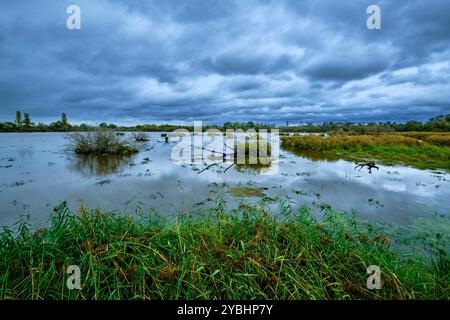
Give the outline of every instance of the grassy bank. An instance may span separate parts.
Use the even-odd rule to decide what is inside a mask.
[[[114,213],[81,209],[76,215],[71,214],[65,204],[58,206],[51,218],[51,227],[32,231],[26,223],[18,224],[18,235],[6,228],[0,236],[0,299],[193,299],[446,299],[450,297],[448,255],[441,251],[439,256],[420,257],[415,255],[401,256],[389,248],[389,238],[373,226],[361,224],[330,209],[325,209],[326,218],[317,223],[305,208],[295,212],[285,206],[279,206],[284,218],[275,220],[264,204],[253,206],[242,204],[239,209],[227,211],[221,201],[213,208],[194,217],[179,215],[172,221],[166,221],[152,214],[133,218]],[[382,272],[382,289],[373,291],[366,288],[366,270],[369,265],[379,265]],[[81,290],[67,290],[65,283],[67,276],[65,272],[68,265],[79,265],[81,272]]]
[[[397,133],[395,134],[408,137],[412,137],[434,145],[450,147],[450,133],[430,132],[404,132],[402,133]]]
[[[397,134],[361,135],[340,135],[324,136],[314,135],[282,137],[282,146],[287,149],[300,153],[322,153],[325,158],[364,159],[370,158],[377,159],[386,164],[392,164],[401,163],[424,169],[443,169],[450,170],[450,149],[447,145],[450,136],[446,135],[422,135],[420,140],[414,133],[410,133],[410,136]]]

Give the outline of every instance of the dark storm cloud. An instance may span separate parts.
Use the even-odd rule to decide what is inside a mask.
[[[292,60],[288,55],[284,55],[273,57],[269,55],[255,55],[251,54],[241,55],[241,52],[237,51],[232,53],[222,54],[214,58],[209,58],[201,62],[200,65],[202,65],[209,71],[218,73],[224,75],[229,75],[244,74],[248,75],[267,74],[271,74],[291,70],[295,66]]]
[[[31,1],[19,0],[3,3],[0,19],[0,120],[11,120],[17,109],[30,113],[35,121],[55,119],[62,112],[66,112],[72,121],[140,123],[147,122],[185,122],[196,120],[218,123],[229,121],[298,122],[338,120],[343,121],[424,120],[437,113],[450,113],[450,18],[450,2],[443,0],[417,1],[361,1],[287,0],[282,1],[258,0],[201,0],[129,1],[123,0]],[[366,7],[377,3],[381,8],[383,29],[369,31],[366,26]],[[82,17],[82,30],[66,29],[66,8],[71,4],[80,5]]]
[[[336,53],[331,57],[323,57],[318,61],[309,66],[304,70],[304,74],[316,80],[340,80],[345,81],[365,78],[371,75],[379,73],[386,69],[388,65],[387,59],[379,59],[379,57],[363,57],[346,55],[338,58]]]
[[[226,85],[229,90],[233,92],[241,92],[257,90],[263,87],[264,83],[260,80],[252,78],[246,78],[238,79],[240,78],[236,78],[234,79],[228,83]]]

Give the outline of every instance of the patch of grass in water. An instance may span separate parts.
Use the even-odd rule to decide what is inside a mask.
[[[238,186],[230,188],[229,193],[235,197],[264,197],[265,195],[264,191],[265,189],[264,188],[250,187],[245,187]]]
[[[233,162],[235,166],[237,171],[241,172],[252,173],[256,174],[261,172],[270,168],[272,164],[272,148],[270,143],[266,140],[258,135],[256,136],[247,137],[245,141],[238,141],[234,146],[234,157]]]
[[[23,180],[21,181],[17,181],[11,184],[10,186],[13,187],[23,186],[25,183]]]
[[[308,192],[305,191],[300,189],[294,189],[293,192],[298,195],[307,196],[309,195]]]
[[[73,150],[75,153],[84,155],[89,154],[108,155],[106,154],[115,155],[130,155],[139,152],[139,150],[131,145],[125,140],[111,131],[94,131],[96,132],[80,133],[71,133],[66,137],[69,141],[69,149]]]
[[[271,144],[266,140],[258,135],[255,137],[247,137],[245,141],[239,141],[235,144],[234,149],[234,161],[236,165],[262,167],[270,167],[271,163]]]
[[[104,180],[97,181],[96,184],[97,185],[104,186],[102,185],[110,184],[112,181],[109,179],[102,179]]]

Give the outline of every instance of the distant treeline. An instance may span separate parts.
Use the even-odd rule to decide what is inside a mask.
[[[450,132],[450,114],[433,117],[426,122],[410,121],[405,123],[385,122],[356,123],[354,122],[327,122],[319,124],[310,123],[294,126],[278,126],[274,124],[263,124],[251,122],[226,122],[222,126],[216,125],[203,125],[203,131],[213,128],[223,131],[230,129],[241,129],[245,130],[252,129],[272,129],[276,128],[283,132],[307,132],[314,133],[323,132],[367,134],[373,133],[384,132],[422,131],[433,132]],[[185,129],[193,132],[193,126],[186,126],[163,124],[148,124],[132,126],[119,126],[114,124],[102,123],[96,126],[85,124],[74,125],[69,123],[66,113],[62,113],[61,118],[57,121],[48,124],[40,123],[36,124],[32,122],[29,113],[24,113],[23,119],[20,111],[17,111],[15,121],[7,122],[0,122],[0,132],[43,132],[92,131],[102,129],[120,131],[169,132],[179,129]]]
[[[389,122],[372,122],[366,123],[344,122],[327,122],[320,124],[308,124],[296,126],[280,127],[280,131],[297,132],[308,132],[312,133],[325,132],[333,132],[337,133],[341,132],[345,133],[368,134],[374,133],[389,132],[421,131],[424,132],[450,132],[450,114],[445,115],[441,115],[431,118],[427,122],[411,121],[403,123]]]

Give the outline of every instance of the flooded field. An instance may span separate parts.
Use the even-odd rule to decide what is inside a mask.
[[[234,188],[257,191],[250,194],[246,201],[254,202],[264,199],[278,205],[278,200],[284,200],[294,206],[308,205],[319,208],[325,204],[337,209],[351,211],[364,218],[374,220],[383,220],[406,225],[412,217],[432,217],[435,213],[448,215],[450,211],[450,174],[439,170],[422,170],[401,166],[390,167],[382,166],[370,173],[366,168],[356,168],[353,162],[315,157],[302,157],[281,149],[277,163],[278,171],[273,175],[262,174],[258,171],[219,165],[213,166],[206,170],[204,164],[180,165],[171,161],[171,153],[176,143],[170,139],[167,143],[160,133],[149,133],[150,141],[138,144],[139,153],[128,157],[79,156],[67,150],[67,141],[64,133],[2,133],[0,139],[0,225],[12,225],[24,214],[29,214],[32,222],[43,224],[55,205],[66,199],[74,210],[81,205],[92,208],[125,210],[132,213],[153,208],[163,215],[179,210],[190,211],[207,207],[220,198],[225,199],[228,206],[237,206],[242,199]],[[127,132],[125,138],[131,137]]]

